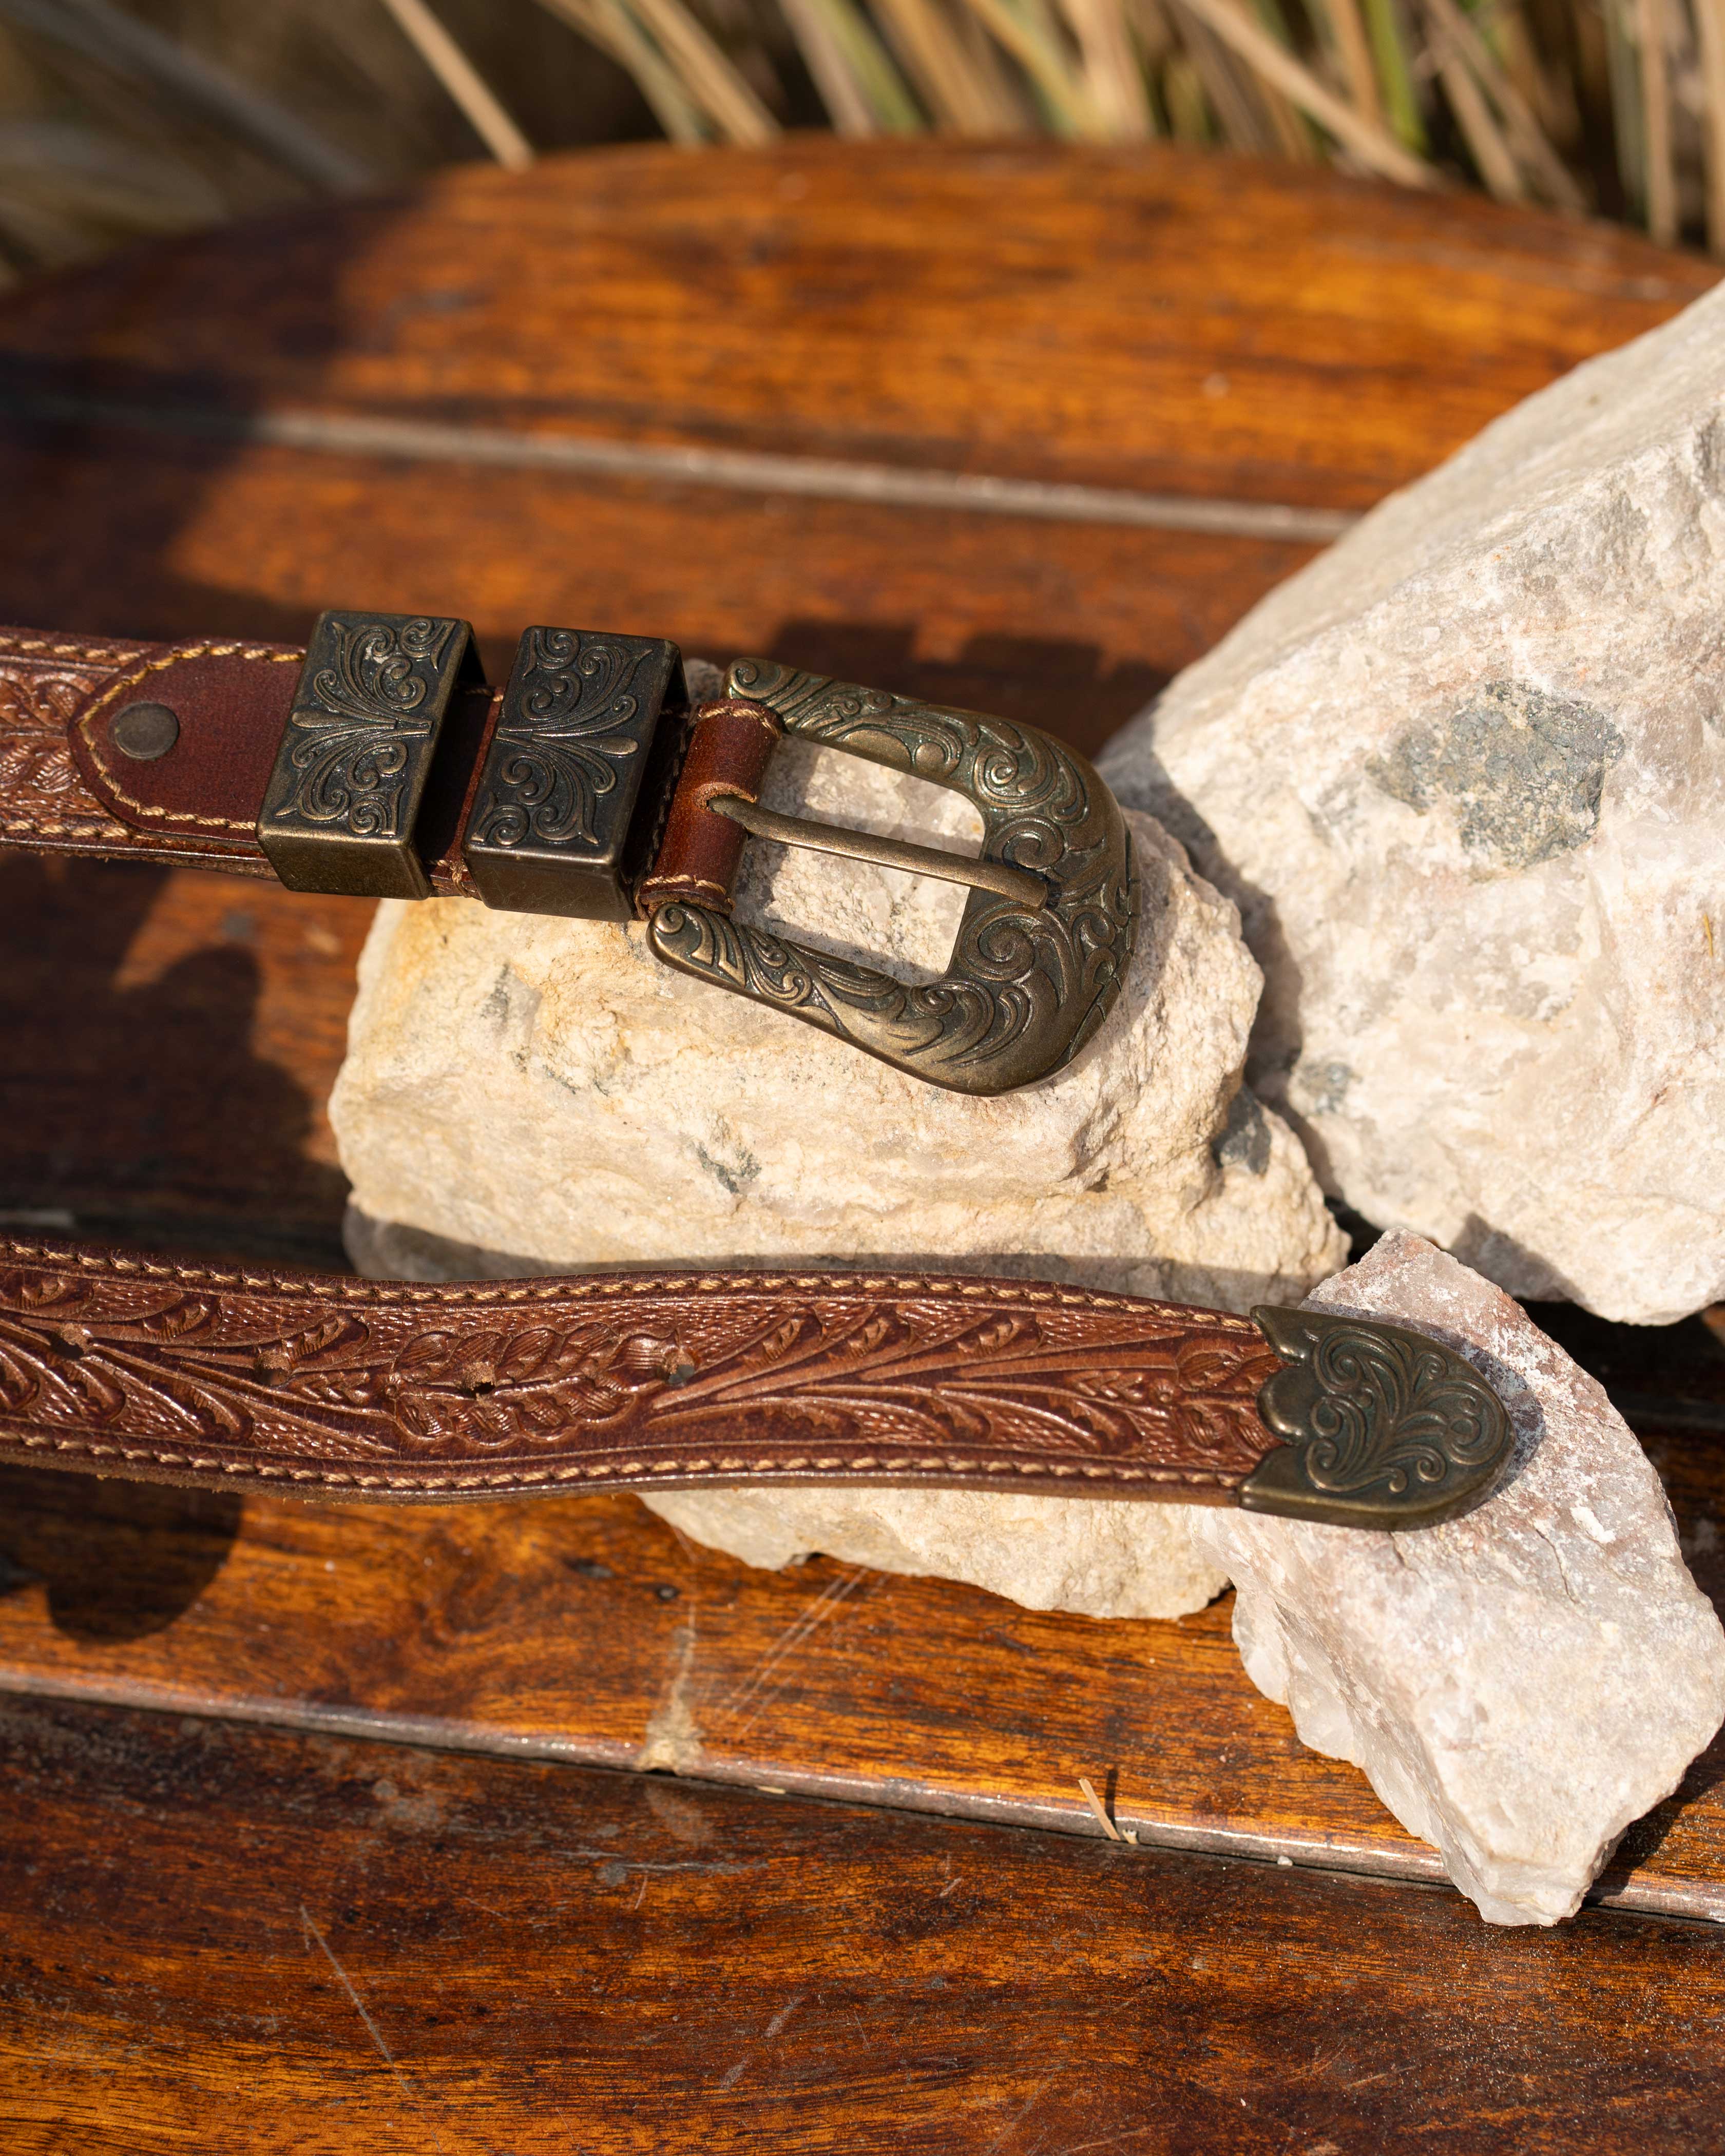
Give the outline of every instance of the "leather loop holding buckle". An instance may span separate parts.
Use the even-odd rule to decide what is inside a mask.
[[[712,811],[731,803],[755,804],[772,753],[784,729],[777,715],[761,702],[728,697],[696,708],[687,753],[670,802],[663,837],[651,872],[639,886],[637,902],[639,913],[650,919],[658,908],[679,901],[700,905],[717,914],[728,915],[747,834],[737,823]]]
[[[1088,761],[1035,728],[829,680],[754,658],[731,667],[726,703],[703,707],[655,869],[640,891],[655,954],[680,971],[810,1024],[928,1083],[983,1096],[1031,1084],[1065,1065],[1097,1030],[1117,998],[1134,946],[1137,895],[1129,835],[1117,803]],[[747,832],[926,873],[972,885],[949,968],[941,980],[922,987],[729,919],[730,893]],[[726,767],[733,736],[715,732],[702,759],[702,734],[721,716],[736,729],[747,711],[801,737],[962,792],[982,813],[985,838],[976,861],[759,811],[757,798],[772,738],[743,774]]]

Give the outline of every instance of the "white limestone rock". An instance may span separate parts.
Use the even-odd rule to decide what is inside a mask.
[[[1506,1485],[1481,1508],[1440,1527],[1389,1537],[1216,1510],[1191,1512],[1194,1541],[1235,1583],[1235,1638],[1253,1682],[1290,1709],[1304,1743],[1358,1765],[1401,1824],[1438,1847],[1450,1876],[1490,1922],[1550,1924],[1572,1914],[1627,1825],[1671,1792],[1725,1717],[1725,1630],[1687,1573],[1658,1476],[1605,1395],[1506,1295],[1420,1238],[1395,1233],[1310,1297],[1312,1306],[1379,1317],[1426,1332],[1469,1356],[1505,1398],[1517,1435],[1516,1460]]]
[[[693,1539],[763,1568],[779,1568],[818,1553],[877,1570],[950,1578],[987,1589],[1034,1609],[1058,1609],[1096,1617],[1174,1618],[1202,1609],[1229,1584],[1224,1565],[1193,1532],[1194,1507],[977,1492],[831,1488],[657,1491],[642,1496],[648,1507]]]
[[[1414,1327],[1470,1355],[1507,1400],[1517,1441],[1510,1480],[1485,1507],[1446,1526],[1391,1537],[1192,1507],[832,1490],[658,1493],[646,1502],[691,1536],[757,1564],[778,1566],[817,1550],[849,1562],[968,1580],[1029,1605],[1106,1616],[1173,1615],[1199,1606],[1228,1579],[1238,1587],[1234,1634],[1250,1677],[1269,1697],[1289,1707],[1305,1744],[1358,1765],[1399,1821],[1438,1848],[1450,1876],[1493,1924],[1552,1923],[1573,1914],[1625,1826],[1672,1791],[1725,1716],[1725,1631],[1686,1572],[1658,1476],[1603,1393],[1500,1291],[1417,1237],[1393,1234],[1308,1300]]]
[[[1419,1229],[1517,1294],[1572,1297],[1618,1320],[1666,1322],[1725,1295],[1725,286],[1661,329],[1574,372],[1499,420],[1441,469],[1380,506],[1330,552],[1274,593],[1111,744],[1101,767],[1123,802],[1153,812],[1188,843],[1199,871],[1236,900],[1267,983],[1248,1075],[1264,1099],[1295,1119],[1329,1188],[1378,1224]]]
[[[940,1260],[952,1269],[1043,1276],[1232,1308],[1297,1297],[1341,1262],[1345,1250],[1292,1132],[1237,1087],[1260,982],[1231,906],[1192,874],[1181,850],[1147,819],[1133,825],[1143,892],[1137,955],[1116,1012],[1071,1067],[1037,1086],[988,1101],[937,1091],[783,1014],[717,992],[660,965],[636,929],[495,913],[463,899],[382,906],[367,945],[331,1116],[353,1192],[355,1256],[374,1270],[501,1272],[644,1265]],[[923,978],[945,969],[963,893],[927,880],[758,844],[747,855],[738,910]],[[963,798],[846,757],[788,742],[775,755],[768,803],[940,844],[976,819]]]

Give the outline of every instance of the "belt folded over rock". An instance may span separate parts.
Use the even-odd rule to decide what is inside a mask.
[[[1077,1055],[1108,1014],[1131,959],[1137,904],[1128,832],[1107,788],[1083,757],[1034,729],[747,660],[732,665],[722,695],[691,706],[674,644],[547,627],[527,631],[506,686],[486,685],[465,622],[341,612],[321,616],[306,651],[223,639],[162,646],[0,630],[0,841],[39,851],[177,862],[360,896],[459,895],[508,909],[644,922],[655,954],[685,973],[819,1026],[927,1082],[980,1095],[1039,1081]],[[1430,1525],[1481,1502],[1506,1466],[1510,1428],[1493,1390],[1464,1358],[1420,1333],[1331,1312],[1260,1310],[1253,1320],[1050,1284],[861,1270],[644,1273],[431,1286],[218,1267],[73,1245],[0,1241],[0,1454],[101,1475],[353,1500],[431,1502],[660,1486],[834,1482],[1193,1501],[1379,1529]],[[962,881],[970,891],[948,974],[922,988],[730,919],[731,891],[751,834]],[[773,814],[758,799],[773,750],[787,732],[956,788],[978,807],[985,837],[974,859]]]
[[[1086,759],[1037,729],[746,659],[732,665],[723,695],[691,706],[678,648],[663,640],[546,627],[526,631],[506,685],[486,685],[466,622],[341,611],[320,617],[306,650],[211,639],[160,647],[0,631],[0,837],[40,850],[167,860],[276,879],[294,890],[406,898],[458,894],[506,910],[644,922],[656,957],[704,983],[767,1004],[941,1087],[985,1096],[1037,1081],[1077,1055],[1112,1008],[1130,959],[1137,915],[1129,834],[1107,788]],[[948,972],[922,987],[732,920],[732,890],[752,834],[942,876],[971,887]],[[775,747],[788,734],[949,787],[973,801],[985,827],[980,854],[971,857],[762,811],[757,798]]]

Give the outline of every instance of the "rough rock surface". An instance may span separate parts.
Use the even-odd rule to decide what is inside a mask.
[[[1143,894],[1137,954],[1117,1010],[1073,1066],[1034,1087],[988,1101],[932,1089],[793,1019],[679,976],[653,960],[638,930],[494,913],[462,899],[382,906],[367,948],[332,1117],[354,1192],[356,1259],[376,1270],[505,1271],[621,1265],[940,1259],[959,1269],[1034,1275],[1234,1308],[1297,1297],[1341,1262],[1344,1250],[1295,1137],[1238,1084],[1260,978],[1240,939],[1235,909],[1191,873],[1182,850],[1147,819],[1133,819]],[[928,880],[758,844],[749,850],[738,911],[923,978],[944,970],[963,894]],[[975,813],[959,796],[850,758],[788,742],[775,756],[768,804],[948,844]]]
[[[1162,1615],[1198,1606],[1227,1578],[1238,1586],[1234,1634],[1252,1681],[1291,1712],[1304,1743],[1359,1765],[1401,1824],[1438,1847],[1451,1878],[1493,1923],[1551,1923],[1573,1913],[1625,1827],[1671,1792],[1725,1717],[1725,1631],[1687,1573],[1661,1485],[1640,1447],[1597,1386],[1499,1290],[1419,1238],[1394,1234],[1309,1300],[1411,1325],[1471,1355],[1507,1398],[1517,1436],[1512,1478],[1483,1508],[1441,1527],[1389,1537],[1196,1507],[825,1491],[656,1494],[651,1506],[694,1538],[773,1566],[815,1549],[850,1562],[967,1579],[1029,1604],[1108,1615]],[[1008,1508],[976,1522],[971,1507]]]
[[[1234,1635],[1252,1681],[1291,1711],[1302,1742],[1359,1764],[1399,1820],[1439,1848],[1450,1876],[1492,1922],[1553,1922],[1572,1913],[1625,1826],[1670,1793],[1725,1717],[1725,1630],[1687,1573],[1658,1476],[1604,1393],[1499,1290],[1415,1236],[1393,1234],[1309,1298],[1314,1306],[1356,1311],[1413,1326],[1466,1353],[1497,1384],[1510,1409],[1518,1445],[1509,1481],[1487,1504],[1461,1519],[1425,1531],[1389,1537],[1194,1509],[1194,1537],[1238,1587]]]
[[[791,1489],[654,1492],[642,1501],[691,1538],[768,1569],[801,1561],[816,1552],[879,1570],[950,1578],[985,1589],[1032,1609],[1065,1610],[1096,1617],[1173,1618],[1202,1609],[1229,1584],[1225,1567],[1192,1531],[1195,1507],[956,1491]]]
[[[1264,603],[1112,743],[1102,767],[1124,803],[1152,811],[1189,844],[1198,870],[1237,901],[1267,983],[1248,1075],[1261,1096],[1295,1118],[1329,1188],[1371,1219],[1423,1232],[1517,1294],[1571,1297],[1623,1321],[1668,1322],[1725,1294],[1725,907],[1718,840],[1725,805],[1725,287],[1660,330],[1573,373],[1507,415],[1438,471],[1392,500]]]

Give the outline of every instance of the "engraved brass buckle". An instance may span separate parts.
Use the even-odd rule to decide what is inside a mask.
[[[617,921],[647,912],[651,948],[676,969],[811,1024],[930,1084],[971,1095],[994,1095],[1046,1078],[1078,1055],[1115,1004],[1133,950],[1137,895],[1129,835],[1117,803],[1088,761],[1033,726],[903,697],[747,658],[730,668],[728,696],[771,739],[752,742],[757,762],[784,732],[960,792],[980,811],[985,837],[975,859],[768,811],[724,783],[687,785],[686,685],[677,647],[660,639],[537,626],[526,631],[470,788],[452,714],[488,696],[465,621],[338,611],[316,623],[257,822],[259,846],[289,888],[408,899],[454,888],[503,909]],[[952,963],[939,981],[911,987],[873,968],[729,920],[726,880],[655,875],[655,860],[685,793],[698,813],[727,818],[741,832],[968,886]],[[465,798],[458,873],[444,853]],[[721,847],[733,875],[742,839]]]
[[[706,804],[753,835],[943,878],[971,887],[947,972],[932,984],[909,986],[878,970],[731,920],[720,909],[680,896],[656,907],[648,931],[655,955],[680,971],[810,1024],[930,1084],[971,1095],[990,1096],[1033,1083],[1067,1065],[1098,1029],[1117,998],[1134,946],[1137,894],[1129,833],[1113,796],[1087,760],[1034,727],[833,680],[759,659],[741,659],[729,669],[727,695],[767,706],[788,733],[957,790],[977,807],[985,827],[981,852],[974,860],[766,810],[723,797]]]

